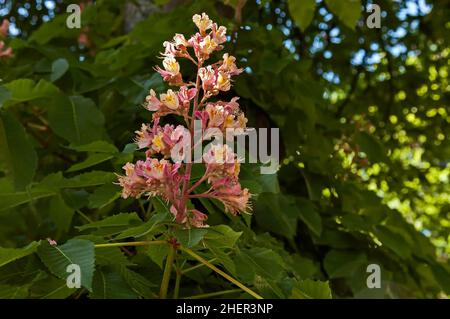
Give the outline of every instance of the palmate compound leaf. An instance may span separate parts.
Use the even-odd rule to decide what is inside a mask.
[[[74,264],[80,266],[81,276],[81,285],[90,291],[92,291],[92,282],[95,266],[95,256],[94,245],[91,241],[78,239],[72,239],[61,245],[55,245],[53,246],[44,241],[38,249],[38,255],[42,261],[53,274],[59,278],[66,280],[70,274],[67,270],[67,268],[70,264]]]
[[[31,254],[35,252],[41,243],[42,242],[37,242],[35,241],[24,247],[20,248],[4,248],[0,247],[0,267],[1,267],[9,263],[26,256]]]

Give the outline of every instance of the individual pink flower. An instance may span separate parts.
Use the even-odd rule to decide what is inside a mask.
[[[237,67],[235,63],[236,60],[235,57],[231,56],[227,53],[226,52],[223,56],[223,60],[221,66],[219,67],[219,71],[227,72],[231,75],[239,75],[244,70],[237,68]]]
[[[207,215],[195,209],[191,210],[190,211],[188,214],[189,225],[190,225],[197,228],[209,227],[205,223],[208,217]]]
[[[164,69],[162,69],[158,66],[154,69],[159,73],[160,73],[164,80],[165,81],[172,85],[182,85],[183,83],[182,76],[181,76],[179,63],[177,61],[174,56],[169,55],[165,57],[164,56],[163,63]]]
[[[219,45],[227,41],[226,33],[227,29],[223,26],[218,27],[216,23],[213,23],[212,27],[211,36],[214,41]],[[220,46],[220,50],[222,47],[223,46]]]
[[[244,133],[246,127],[247,119],[243,113],[239,110],[239,106],[236,101],[236,98],[227,103],[221,101],[213,103],[208,103],[203,111],[196,111],[195,117],[202,120],[202,127],[205,129],[213,128],[217,128],[226,133],[227,129],[231,128],[235,129],[233,133],[235,135]]]
[[[182,86],[179,91],[178,93],[178,97],[181,104],[185,106],[190,103],[190,102],[195,96],[197,92],[197,89],[195,88],[188,89],[188,87],[186,86]]]
[[[211,197],[215,198],[220,201],[221,201],[225,208],[225,211],[233,215],[236,215],[240,212],[246,213],[251,210],[250,199],[251,195],[248,189],[242,189],[240,183],[234,183],[231,181],[227,183],[223,183],[222,187],[218,187],[218,189],[212,192]]]
[[[150,146],[152,142],[153,138],[153,136],[152,132],[147,124],[142,124],[141,129],[137,131],[135,131],[136,135],[135,142],[138,146],[139,150]]]
[[[154,90],[152,88],[149,93],[150,94],[146,96],[145,101],[144,107],[150,111],[158,111],[160,108],[162,104],[160,100],[156,97],[156,94]]]
[[[205,13],[200,14],[202,15],[195,14],[192,19],[195,24],[199,30],[202,36],[205,35],[206,31],[212,27],[213,23],[209,18],[209,16]]]
[[[210,66],[204,67],[199,69],[199,76],[202,82],[202,87],[205,92],[212,91],[214,88],[216,84],[216,72],[213,68],[213,67],[209,65]]]
[[[48,243],[52,246],[57,246],[57,242],[54,240],[50,238],[47,238]]]
[[[231,86],[231,78],[230,73],[225,71],[219,70],[217,74],[216,81],[214,88],[215,90],[220,91],[226,91],[230,90]]]
[[[131,197],[139,198],[145,191],[146,187],[146,182],[144,178],[137,175],[135,169],[135,165],[131,163],[127,163],[123,168],[125,171],[125,176],[119,176],[119,184],[122,188],[122,197],[126,199],[126,198]]]
[[[180,104],[179,101],[178,96],[173,90],[169,89],[166,93],[161,94],[160,98],[162,103],[167,107],[172,110],[176,110],[178,109]]]
[[[165,115],[170,114],[186,115],[188,111],[190,101],[195,97],[197,91],[195,87],[190,89],[186,86],[182,86],[178,92],[170,89],[165,93],[160,94],[160,98],[157,98],[155,91],[152,89],[150,90],[149,95],[146,96],[144,106],[147,110],[155,112],[153,115],[153,119],[155,119]]]

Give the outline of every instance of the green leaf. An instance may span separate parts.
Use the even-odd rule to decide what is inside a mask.
[[[25,285],[14,285],[0,284],[0,299],[24,299],[28,297],[29,293],[29,284]]]
[[[95,271],[95,274],[92,287],[92,293],[89,294],[89,297],[93,299],[136,299],[138,296],[129,286],[125,280],[122,277],[120,273],[111,269],[103,269]]]
[[[299,212],[292,197],[286,196],[281,194],[269,193],[261,193],[255,205],[255,218],[262,228],[266,230],[271,231],[279,235],[290,239],[295,236],[297,229],[297,220],[299,216]]]
[[[145,298],[155,298],[156,294],[153,292],[152,288],[157,287],[157,286],[138,273],[134,271],[130,270],[126,268],[122,268],[121,273],[123,278],[127,282],[131,289],[141,296]]]
[[[361,15],[361,0],[325,0],[326,4],[331,11],[333,13],[337,15],[342,23],[351,29],[355,28],[356,23]]]
[[[151,259],[154,262],[162,269],[163,267],[163,262],[167,255],[169,251],[169,245],[149,245],[147,250],[147,254]]]
[[[143,223],[136,213],[132,213],[122,213],[108,217],[102,220],[80,226],[77,226],[78,230],[82,231],[90,229],[97,229],[96,234],[100,236],[108,236],[116,234],[128,229],[133,228]]]
[[[0,110],[2,107],[4,102],[10,99],[12,94],[11,93],[10,91],[3,86],[0,86]]]
[[[236,273],[248,283],[253,283],[256,275],[267,279],[278,280],[282,277],[284,270],[284,263],[282,258],[276,253],[273,250],[265,248],[253,248],[251,249],[241,249],[234,259],[236,267]]]
[[[64,299],[75,293],[78,290],[68,287],[66,281],[55,277],[49,274],[44,278],[35,282],[31,288],[31,294],[34,299],[37,295],[41,299]]]
[[[11,262],[29,255],[35,252],[41,243],[35,241],[22,248],[4,248],[0,247],[0,267],[1,267]]]
[[[18,190],[23,190],[33,179],[37,166],[37,154],[24,129],[21,125],[11,114],[5,112],[0,114],[0,160],[6,164],[7,174],[11,177],[17,191]]]
[[[48,43],[52,39],[65,35],[68,37],[71,35],[75,36],[79,33],[79,29],[71,29],[67,28],[66,21],[68,14],[62,14],[60,15],[56,15],[56,17],[48,22],[44,23],[34,32],[32,34],[29,39],[30,41],[35,42],[41,45]]]
[[[64,188],[80,188],[101,185],[114,182],[117,178],[115,174],[110,172],[98,171],[94,171],[90,172],[81,174],[69,179],[64,180],[60,183],[59,187]]]
[[[226,225],[219,225],[217,226],[213,226],[208,228],[208,232],[204,237],[205,242],[218,248],[230,248],[234,247],[238,239],[242,234],[242,232],[236,232],[230,227]]]
[[[66,280],[69,274],[67,271],[67,266],[71,264],[75,264],[79,266],[81,270],[81,285],[90,291],[92,291],[92,280],[94,272],[95,258],[94,245],[91,241],[78,239],[72,239],[61,245],[57,245],[53,246],[46,242],[40,245],[38,249],[38,254],[41,260],[53,274],[59,278]]]
[[[4,108],[11,106],[18,103],[34,100],[47,97],[52,97],[59,93],[59,89],[51,83],[42,79],[36,84],[33,80],[29,79],[18,79],[5,84],[4,86],[10,93],[10,97],[2,103]]]
[[[364,265],[367,264],[367,258],[365,254],[361,253],[346,251],[331,250],[326,256],[324,260],[324,267],[331,279],[332,278],[347,277],[351,277],[354,273]]]
[[[450,268],[444,266],[444,264],[434,263],[431,267],[431,268],[433,275],[438,283],[442,288],[442,289],[446,294],[450,294]]]
[[[59,231],[66,232],[69,230],[74,212],[74,210],[68,206],[64,201],[61,196],[55,196],[51,198],[49,208],[49,214],[52,220],[57,227]]]
[[[370,135],[364,132],[360,132],[355,136],[354,140],[359,146],[362,151],[367,154],[368,158],[371,162],[385,162],[387,158],[386,153],[379,141]]]
[[[143,224],[139,226],[130,228],[120,233],[121,234],[115,238],[117,239],[121,239],[125,238],[130,237],[138,238],[144,236],[150,236],[155,234],[161,230],[161,223],[166,219],[167,215],[166,213],[153,215],[150,220]]]
[[[288,3],[290,13],[297,26],[303,31],[309,26],[312,21],[314,17],[315,8],[316,4],[315,5],[315,0],[289,0]]]
[[[89,197],[89,208],[101,208],[111,203],[121,196],[121,192],[122,190],[120,186],[110,183],[112,184],[106,184],[101,186],[94,191]]]
[[[176,230],[175,229],[174,234],[180,244],[187,248],[190,248],[198,244],[203,238],[208,231],[208,230],[201,228],[193,228],[191,229],[184,229]]]
[[[382,243],[384,245],[390,249],[396,254],[402,258],[407,259],[411,257],[412,252],[410,247],[405,239],[401,234],[397,233],[382,225],[374,226],[374,234]]]
[[[49,106],[49,119],[50,127],[60,136],[74,144],[86,144],[101,139],[104,133],[104,116],[91,99],[80,96],[74,96],[68,97],[63,95],[59,95],[54,98]]]
[[[56,192],[45,190],[33,189],[32,191],[26,192],[4,193],[0,193],[0,211],[9,209],[38,199],[56,195]]]
[[[291,255],[292,259],[291,260],[290,266],[292,269],[297,278],[302,279],[312,278],[315,274],[319,272],[320,270],[319,266],[315,264],[312,260],[301,256],[297,254]]]
[[[80,152],[86,152],[107,153],[117,153],[118,149],[113,145],[105,141],[100,140],[87,144],[81,145],[75,146],[77,145],[72,145],[67,148]]]
[[[50,80],[53,82],[54,82],[60,78],[66,73],[69,68],[69,65],[66,59],[62,58],[59,58],[52,63],[52,72],[50,76]]]
[[[328,282],[315,281],[313,280],[307,279],[296,283],[292,290],[291,297],[293,299],[332,299],[331,292]]]
[[[114,155],[109,154],[105,153],[97,153],[89,156],[83,161],[73,165],[66,171],[68,172],[72,172],[81,170],[94,166],[98,164],[114,158]]]
[[[236,268],[234,263],[232,259],[221,249],[216,246],[211,244],[212,243],[206,243],[206,246],[219,262],[222,265],[232,274],[234,275],[236,272]]]
[[[315,210],[314,206],[311,201],[302,198],[298,198],[297,200],[300,217],[303,222],[307,225],[310,230],[318,236],[320,236],[322,229],[322,221],[321,217],[317,211]]]

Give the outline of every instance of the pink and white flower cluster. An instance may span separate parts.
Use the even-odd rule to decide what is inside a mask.
[[[187,40],[183,34],[176,34],[172,40],[163,43],[165,50],[161,53],[162,67],[157,66],[155,69],[169,85],[176,87],[158,95],[154,90],[150,90],[143,107],[152,112],[153,124],[143,124],[140,130],[136,131],[135,141],[139,149],[145,150],[146,160],[124,165],[125,175],[119,177],[119,183],[123,188],[122,197],[160,196],[171,204],[170,210],[177,222],[188,227],[206,227],[207,214],[192,207],[189,201],[195,198],[207,198],[219,200],[225,206],[225,211],[234,215],[247,212],[251,209],[249,190],[241,187],[239,182],[240,162],[233,150],[227,144],[212,144],[202,156],[205,167],[203,177],[192,179],[192,162],[182,163],[173,158],[173,150],[185,137],[194,135],[194,120],[201,120],[202,130],[215,129],[223,131],[229,128],[245,131],[247,120],[239,107],[238,98],[233,98],[229,101],[210,101],[209,99],[223,91],[231,90],[232,77],[241,73],[242,69],[237,68],[234,57],[224,53],[218,62],[208,65],[204,63],[217,51],[223,49],[223,43],[227,40],[225,27],[219,26],[208,18],[208,14],[193,15],[193,20],[199,31]],[[197,71],[195,81],[187,81],[181,72],[179,59],[185,59],[195,64]],[[161,118],[170,114],[182,117],[186,125],[175,126],[170,124],[160,125]],[[201,185],[205,185],[206,191],[199,191]],[[191,140],[190,152],[195,146]]]
[[[0,25],[0,59],[2,59],[11,58],[13,55],[13,51],[11,47],[6,47],[6,45],[2,39],[4,39],[8,36],[9,30],[9,21],[5,18]]]

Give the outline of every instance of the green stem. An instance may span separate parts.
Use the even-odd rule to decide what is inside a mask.
[[[76,212],[90,223],[93,223],[92,219],[91,219],[80,210],[76,210]]]
[[[173,297],[174,299],[178,299],[180,286],[182,274],[181,270],[177,269],[176,272],[176,278],[174,290]]]
[[[161,284],[160,289],[160,293],[159,295],[160,299],[166,299],[172,268],[175,255],[175,247],[172,245],[170,245],[169,252],[166,261],[165,267]]]
[[[183,273],[181,274],[186,274],[186,273],[191,271],[202,267],[205,266],[203,263],[200,263],[196,265],[185,269],[181,271]],[[209,262],[212,263],[216,261],[218,259],[216,258],[212,258],[214,259],[210,259]]]
[[[215,292],[202,294],[197,295],[184,298],[185,299],[201,299],[218,296],[228,294],[236,293],[241,291],[241,289],[229,289],[231,290],[227,290]]]
[[[197,260],[223,277],[243,290],[249,294],[257,299],[263,299],[263,297],[258,294],[240,282],[216,267],[205,259],[198,255],[193,251],[192,250],[187,248],[181,247],[181,250],[185,252]]]
[[[115,247],[134,246],[143,246],[152,245],[167,244],[167,241],[159,240],[155,240],[157,241],[145,241],[125,242],[112,243],[104,244],[97,244],[96,243],[95,248],[102,248]]]

